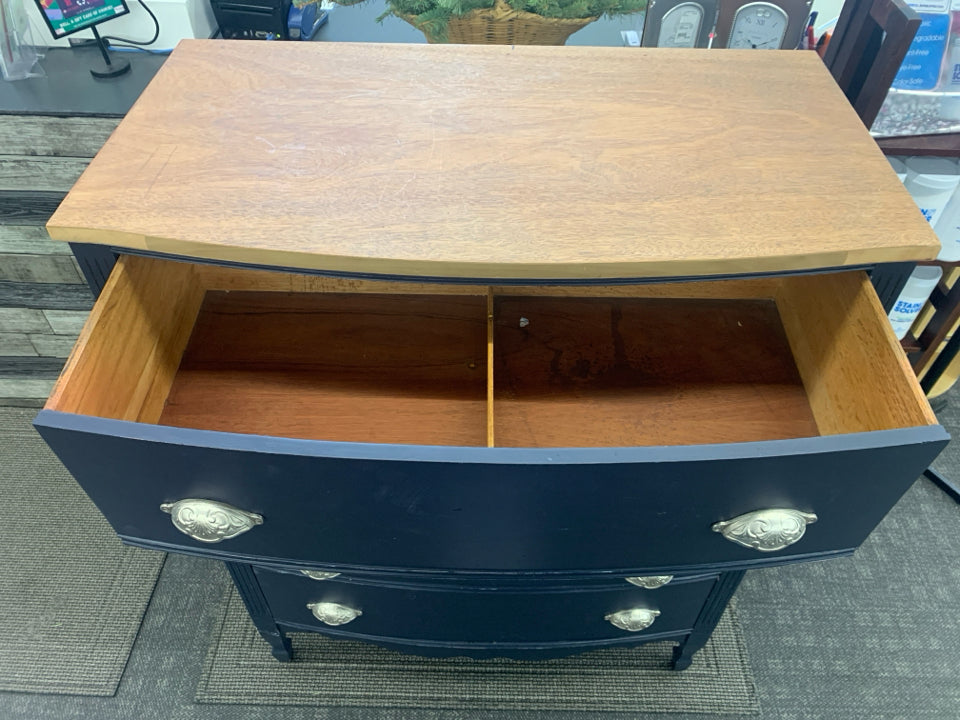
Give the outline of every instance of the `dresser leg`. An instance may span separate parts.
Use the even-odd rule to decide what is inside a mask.
[[[263,638],[270,645],[273,656],[282,663],[292,660],[292,654],[290,642],[283,631],[276,624],[271,610],[261,589],[258,581],[251,565],[242,563],[224,562],[227,568],[255,626]]]
[[[744,576],[745,571],[736,571],[721,574],[719,579],[708,597],[691,633],[674,649],[671,668],[678,671],[688,668],[692,662],[694,654],[702,648],[709,639],[736,589]]]

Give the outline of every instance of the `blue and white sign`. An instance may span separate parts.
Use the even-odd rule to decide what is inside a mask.
[[[930,14],[920,13],[921,25],[892,84],[893,88],[904,90],[930,90],[936,87],[939,78],[941,63],[945,51],[950,25],[950,14]]]

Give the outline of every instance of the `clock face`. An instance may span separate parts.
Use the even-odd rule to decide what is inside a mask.
[[[657,43],[657,47],[690,48],[696,47],[704,16],[704,8],[696,2],[686,2],[678,5],[665,14],[661,21],[660,31]]]
[[[771,4],[762,2],[756,2],[741,7],[736,13],[728,42],[728,48],[755,49],[779,49],[787,29],[788,17],[782,9]]]

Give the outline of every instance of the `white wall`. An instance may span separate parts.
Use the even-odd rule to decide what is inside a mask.
[[[183,38],[208,37],[216,27],[213,13],[208,0],[145,0],[160,22],[160,35],[157,41],[148,47],[155,49],[171,49]],[[126,0],[131,14],[103,23],[97,27],[101,35],[110,35],[143,41],[150,40],[154,31],[153,21],[137,0]],[[26,8],[30,18],[35,44],[50,46],[68,46],[68,38],[54,39],[46,25],[34,0],[20,0]],[[91,38],[92,34],[88,29],[69,36],[76,38]]]
[[[839,16],[845,0],[815,0],[812,7],[812,11],[819,12],[815,28],[819,36],[821,33],[821,27],[830,23],[830,27],[834,24],[834,20]],[[828,29],[824,26],[823,30]]]

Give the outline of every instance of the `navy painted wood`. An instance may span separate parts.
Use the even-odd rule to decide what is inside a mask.
[[[225,565],[230,574],[251,618],[261,635],[271,647],[271,652],[277,660],[288,661],[292,659],[290,642],[283,631],[276,624],[273,613],[261,589],[257,578],[251,566],[245,564],[227,562]]]
[[[924,470],[924,475],[929,479],[936,484],[955,500],[956,502],[960,503],[960,485],[954,480],[942,474],[931,467]]]
[[[39,431],[122,537],[146,539],[227,559],[245,557],[338,566],[504,572],[613,570],[644,571],[712,563],[775,563],[791,557],[849,549],[859,545],[949,440],[940,426],[816,438],[707,446],[591,449],[528,449],[395,446],[286,439],[164,427],[44,411],[34,421]],[[756,509],[786,507],[819,514],[801,541],[778,553],[762,553],[736,545],[710,530],[712,524]],[[207,546],[177,531],[159,505],[185,498],[212,499],[263,515],[265,523],[233,539]]]
[[[916,266],[916,263],[891,263],[877,266],[871,271],[870,279],[885,311],[890,312]]]
[[[331,602],[361,610],[363,614],[348,624],[336,628],[342,633],[416,641],[448,641],[460,643],[569,643],[620,638],[633,634],[614,626],[603,618],[608,614],[637,607],[661,611],[649,630],[675,634],[691,630],[717,577],[713,577],[697,582],[672,585],[649,591],[624,583],[620,589],[606,590],[585,589],[565,592],[514,592],[478,593],[470,590],[402,589],[350,584],[337,579],[321,581],[258,569],[256,573],[264,594],[279,623],[305,625],[318,629],[330,629],[312,615],[306,603]]]
[[[520,660],[541,660],[564,657],[592,650],[615,647],[626,647],[669,640],[682,640],[686,633],[654,632],[650,630],[634,633],[624,633],[625,637],[612,639],[576,642],[510,643],[472,643],[452,641],[407,640],[400,638],[387,638],[357,634],[333,628],[323,629],[307,624],[280,623],[281,628],[289,632],[317,632],[339,639],[362,641],[404,653],[429,657],[468,657],[476,659],[506,658]]]
[[[727,572],[734,568],[747,570],[772,567],[800,562],[820,561],[848,557],[857,551],[855,547],[822,552],[794,554],[770,557],[770,553],[757,554],[757,558],[733,562],[691,563],[683,565],[634,568],[611,568],[580,570],[506,570],[486,571],[447,569],[374,567],[369,565],[340,564],[335,566],[325,564],[323,569],[354,574],[363,573],[370,576],[430,583],[440,580],[466,584],[484,583],[493,578],[507,578],[566,579],[588,575],[600,578],[621,577],[629,575],[670,574],[686,573],[699,575]],[[189,548],[180,544],[171,544],[117,535],[125,544],[163,552],[172,552],[189,555],[277,567],[314,569],[318,567],[318,562],[297,562],[289,559],[266,559],[256,556],[218,550],[216,546]]]
[[[713,587],[709,596],[705,602],[698,618],[694,629],[674,650],[672,661],[672,667],[676,670],[683,670],[690,666],[695,653],[701,649],[709,639],[734,593],[746,572],[742,571],[735,571],[722,574],[719,580]]]
[[[99,296],[118,258],[118,254],[107,246],[81,243],[70,243],[71,249],[95,299]]]
[[[623,574],[602,573],[550,575],[530,573],[508,575],[468,573],[426,574],[407,570],[400,573],[382,572],[358,570],[351,568],[337,577],[337,582],[360,585],[373,585],[386,588],[449,591],[468,591],[480,593],[508,591],[513,592],[576,592],[586,590],[621,590],[628,587],[635,587],[627,582]],[[669,584],[674,585],[700,581],[717,576],[716,572],[699,572],[686,575],[675,575]],[[299,578],[304,577],[301,570],[278,564],[260,565],[254,564],[255,569],[290,574]],[[337,570],[324,569],[333,572]]]

